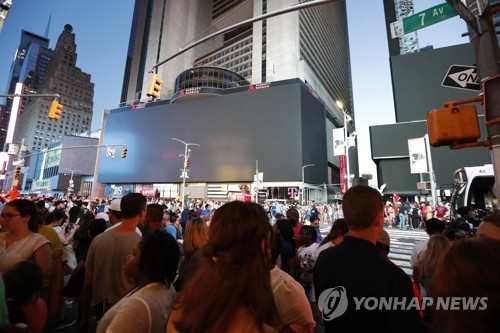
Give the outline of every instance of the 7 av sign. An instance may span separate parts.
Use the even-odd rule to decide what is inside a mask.
[[[392,39],[400,37],[406,34],[434,24],[455,16],[458,15],[449,4],[445,2],[439,5],[429,8],[425,10],[392,23],[390,24],[391,35]]]
[[[442,82],[442,86],[447,87],[469,90],[478,91],[480,90],[479,78],[476,67],[472,66],[452,65],[449,69]]]

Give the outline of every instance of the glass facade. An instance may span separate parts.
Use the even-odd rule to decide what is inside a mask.
[[[178,75],[175,81],[174,94],[182,90],[190,88],[201,88],[203,87],[224,89],[233,88],[250,85],[250,83],[238,74],[223,68],[213,67],[196,67],[187,70]]]

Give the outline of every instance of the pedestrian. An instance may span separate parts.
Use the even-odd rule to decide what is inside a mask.
[[[116,303],[136,286],[136,281],[126,275],[122,268],[126,258],[141,238],[136,232],[137,226],[142,223],[146,214],[147,199],[140,193],[128,193],[121,199],[120,206],[123,220],[118,226],[99,235],[92,240],[85,263],[85,282],[81,298],[82,310],[82,320],[79,325],[79,332],[86,332],[89,328],[94,332],[96,324],[108,309]]]
[[[167,326],[166,332],[271,332],[279,323],[279,317],[273,297],[270,280],[271,255],[270,257],[272,229],[267,215],[262,206],[254,203],[234,201],[219,207],[214,214],[209,231],[209,239],[204,251],[204,258],[197,272],[183,288],[182,292],[176,300],[175,305]]]
[[[160,230],[155,230],[152,234],[139,241],[127,258],[123,269],[126,275],[136,281],[137,287],[125,296],[109,309],[99,322],[96,333],[113,332],[129,332],[164,333],[167,321],[171,311],[175,295],[173,284],[179,261],[179,249],[175,240],[168,234]]]
[[[500,241],[500,214],[496,213],[487,216],[483,218],[483,221],[479,225],[477,233],[477,236],[480,237],[495,239]]]
[[[407,309],[413,298],[412,284],[403,270],[383,259],[379,254],[375,245],[384,226],[384,207],[381,194],[375,189],[361,184],[350,188],[343,197],[343,206],[344,216],[349,228],[349,233],[341,244],[325,250],[319,255],[314,268],[314,286],[318,305],[322,312],[326,332],[364,332],[371,331],[375,326],[379,331],[388,332],[420,332],[424,330],[423,323],[416,308]],[[383,308],[374,311],[369,309],[366,303],[355,302],[363,297],[380,301],[388,298],[397,299],[400,304],[389,309]]]

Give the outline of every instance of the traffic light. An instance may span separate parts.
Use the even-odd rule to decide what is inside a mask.
[[[188,168],[189,166],[189,159],[186,159],[185,162],[185,168]]]
[[[476,142],[481,135],[479,125],[476,107],[475,105],[463,105],[459,106],[455,106],[433,110],[427,114],[427,125],[430,145],[436,147],[458,143],[469,143]]]
[[[48,118],[58,120],[60,117],[61,112],[62,114],[63,105],[59,104],[57,100],[54,100],[51,105],[50,110],[49,108]]]
[[[127,150],[126,148],[122,148],[121,156],[122,160],[124,157],[125,159],[127,154]]]
[[[14,179],[18,179],[20,176],[21,171],[21,167],[20,166],[16,166],[14,173]]]
[[[153,97],[157,99],[160,97],[160,93],[162,82],[164,81],[159,78],[158,74],[153,74],[150,80],[146,95],[150,97],[152,96]]]

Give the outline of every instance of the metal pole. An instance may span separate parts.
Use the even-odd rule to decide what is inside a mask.
[[[195,146],[200,146],[199,144],[186,142],[182,140],[176,138],[172,138],[170,139],[178,141],[185,145],[184,159],[183,168],[183,172],[182,176],[183,180],[182,193],[182,208],[184,208],[185,202],[185,196],[186,176],[186,163],[189,158],[189,154],[190,150],[188,150],[188,146],[194,145]]]
[[[436,187],[435,176],[433,168],[432,157],[429,140],[429,137],[427,133],[424,136],[427,152],[428,167],[431,186],[431,190],[432,204],[434,208],[437,204],[437,194]]]
[[[301,188],[302,186],[301,193],[301,204],[303,204],[304,198],[305,180],[305,174],[304,169],[307,167],[315,166],[315,164],[307,164],[302,166],[302,177]]]
[[[348,137],[347,118],[347,113],[343,108],[342,110],[344,114],[344,141],[345,149],[346,161],[347,181],[347,189],[351,188],[350,187],[350,173],[349,152]]]

